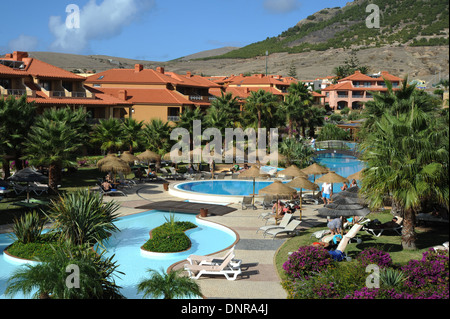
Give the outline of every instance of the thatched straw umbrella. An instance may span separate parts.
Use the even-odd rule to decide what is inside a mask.
[[[113,172],[114,176],[114,183],[116,180],[116,173],[119,172],[130,173],[131,169],[128,163],[122,160],[116,156],[112,154],[110,154],[105,159],[101,159],[104,161],[99,161],[97,164],[98,169],[104,172]]]
[[[138,161],[140,160],[137,156],[133,155],[130,151],[125,151],[118,157],[121,159],[126,162],[130,164],[135,163],[133,162]]]
[[[325,182],[333,184],[334,183],[339,183],[348,182],[348,179],[337,174],[333,171],[330,171],[330,172],[322,176],[315,181],[315,183],[321,183]]]
[[[329,171],[328,169],[316,163],[314,163],[309,166],[301,170],[304,173],[308,175],[314,175],[314,181],[316,175],[319,175],[328,173]]]
[[[340,197],[335,200],[331,203],[326,205],[322,208],[318,209],[318,216],[328,217],[332,218],[341,217],[341,218],[346,217],[365,216],[370,213],[370,210],[366,207],[360,204],[354,202],[344,197]]]
[[[288,186],[284,184],[281,181],[277,180],[271,184],[259,190],[259,193],[265,194],[276,195],[277,199],[276,204],[277,206],[275,219],[278,224],[278,199],[280,195],[294,195],[298,192],[295,189]]]
[[[161,160],[161,156],[158,154],[152,151],[147,149],[146,151],[136,156],[137,157],[139,161],[147,163],[148,167],[148,170],[150,170],[150,163],[154,161],[158,162],[159,161]]]
[[[295,188],[300,188],[300,193],[299,197],[300,205],[300,220],[302,216],[302,189],[314,190],[318,190],[319,186],[316,184],[301,176],[299,176],[294,179],[285,185]]]
[[[269,175],[267,174],[261,173],[259,168],[255,165],[250,168],[250,169],[242,171],[243,172],[239,173],[239,178],[244,178],[251,177],[253,180],[253,192],[252,197],[253,197],[252,201],[252,205],[254,206],[255,188],[255,179],[258,177],[266,177]]]
[[[348,176],[347,178],[349,181],[354,179],[357,180],[361,180],[362,176],[362,171],[364,170],[361,170],[357,172]]]
[[[315,181],[315,183],[325,183],[323,182],[330,183],[331,185],[331,189],[333,188],[333,184],[336,183],[341,183],[348,182],[348,179],[337,174],[333,171],[330,171],[330,172],[322,176]]]
[[[305,173],[295,165],[292,165],[287,168],[281,171],[277,172],[276,176],[285,176],[300,177],[307,178],[307,174]]]
[[[347,189],[332,196],[333,201],[339,198],[343,197],[355,203],[361,204],[362,205],[366,204],[366,200],[359,194],[359,190],[360,190],[358,186],[354,186],[354,187],[347,188]]]

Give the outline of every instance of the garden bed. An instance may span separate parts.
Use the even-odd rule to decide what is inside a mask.
[[[187,250],[191,247],[191,241],[185,233],[188,230],[197,227],[196,225],[190,222],[182,221],[175,221],[171,220],[158,227],[153,229],[150,233],[150,239],[140,248],[146,251],[161,253],[170,253],[179,252]]]

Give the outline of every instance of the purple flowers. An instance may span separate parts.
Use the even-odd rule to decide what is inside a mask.
[[[376,248],[369,248],[361,251],[357,257],[350,262],[337,262],[332,259],[328,251],[319,246],[303,246],[293,253],[282,266],[289,278],[283,285],[288,292],[289,298],[356,299],[449,299],[449,259],[448,252],[440,251],[436,252],[432,250],[425,252],[420,260],[411,260],[402,267],[393,265],[392,260],[389,254]],[[367,288],[366,279],[369,274],[365,272],[366,265],[376,264],[385,272],[390,269],[400,272],[405,279],[395,285],[391,285],[384,279],[377,288]]]
[[[371,247],[360,252],[360,253],[357,258],[360,263],[365,267],[370,264],[375,264],[379,266],[381,268],[390,267],[392,264],[392,260],[389,254],[389,253],[384,252],[374,247]]]
[[[297,251],[292,253],[289,257],[287,261],[283,264],[283,268],[288,275],[292,278],[301,278],[308,279],[312,275],[320,272],[326,269],[331,266],[333,261],[329,252],[322,247],[310,246],[302,246]]]

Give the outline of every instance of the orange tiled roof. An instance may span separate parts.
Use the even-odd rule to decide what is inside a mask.
[[[355,89],[350,81],[346,81],[344,82],[340,82],[336,84],[332,85],[329,86],[323,89],[322,90],[322,91],[326,91],[343,90],[350,90]]]
[[[157,68],[157,70],[149,69],[142,69],[138,70],[134,69],[113,69],[98,73],[87,78],[86,83],[98,84],[107,83],[116,83],[125,84],[129,83],[138,84],[156,84],[154,85],[168,84],[184,86],[199,87],[207,88],[209,87],[218,86],[218,84],[212,82],[200,76],[187,74],[188,75],[183,75],[172,72],[166,72],[161,68]]]
[[[359,71],[355,71],[355,73],[342,79],[338,80],[338,82],[351,81],[376,81],[376,79],[372,78],[369,76],[362,73],[358,70]]]
[[[39,105],[70,105],[91,106],[96,105],[100,106],[119,105],[131,106],[132,103],[125,101],[119,99],[113,96],[104,93],[94,89],[89,88],[89,91],[95,93],[95,98],[59,98],[49,97],[45,95],[42,91],[36,91],[36,97],[28,97],[27,100],[29,102],[34,102]]]
[[[199,101],[191,101],[184,97],[180,94],[175,91],[167,89],[162,89],[134,88],[130,89],[114,88],[98,88],[96,89],[104,93],[120,99],[124,97],[127,102],[134,104],[147,104],[170,105],[202,104]],[[125,92],[125,96],[121,95],[121,91]]]
[[[232,86],[234,87],[227,87],[225,90],[224,94],[229,93],[230,93],[235,97],[237,97],[241,99],[245,99],[249,97],[251,93],[252,92],[256,92],[261,89],[265,91],[269,92],[275,95],[285,95],[288,93],[283,93],[276,89],[272,87],[236,87]],[[216,89],[211,89],[209,90],[210,94],[211,94],[215,96],[221,96],[222,89],[218,89],[214,88]]]
[[[384,81],[384,79],[385,79],[392,82],[393,81],[399,81],[399,82],[403,81],[403,79],[388,73],[387,71],[382,71],[380,77],[376,78],[377,81]]]
[[[21,76],[25,76],[27,75],[25,71],[21,70],[14,69],[0,64],[0,75],[6,75]]]
[[[84,78],[73,73],[52,65],[36,59],[28,57],[28,53],[24,53],[18,57],[10,54],[5,57],[0,59],[14,61],[15,58],[24,63],[24,68],[21,70],[17,70],[1,65],[1,69],[6,72],[5,68],[10,69],[10,74],[14,75],[31,76],[38,78],[49,78],[64,79],[79,80],[83,82]]]

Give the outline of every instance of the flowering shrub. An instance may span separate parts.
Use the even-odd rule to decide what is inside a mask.
[[[370,247],[372,248],[365,249],[359,253],[358,257],[357,255],[357,260],[361,263],[363,267],[365,267],[370,264],[375,264],[379,266],[381,268],[390,267],[392,264],[392,260],[389,254],[374,247]]]
[[[395,289],[371,288],[363,287],[362,289],[354,291],[353,293],[348,295],[343,298],[346,299],[448,299],[449,297],[447,288],[447,293],[443,292],[435,292],[429,293],[424,291],[420,291],[415,293],[403,292],[396,291]]]
[[[449,257],[448,252],[443,252],[441,251],[437,252],[430,250],[423,253],[423,256],[421,260],[410,260],[407,265],[402,267],[402,271],[406,274],[407,278],[404,285],[412,291],[420,290],[423,291],[431,291],[446,295],[448,296],[449,272]]]
[[[312,275],[320,272],[327,269],[332,265],[333,261],[329,252],[322,247],[312,246],[302,246],[297,251],[292,253],[289,257],[287,261],[283,264],[283,268],[288,276],[292,278],[301,278],[308,279]]]

